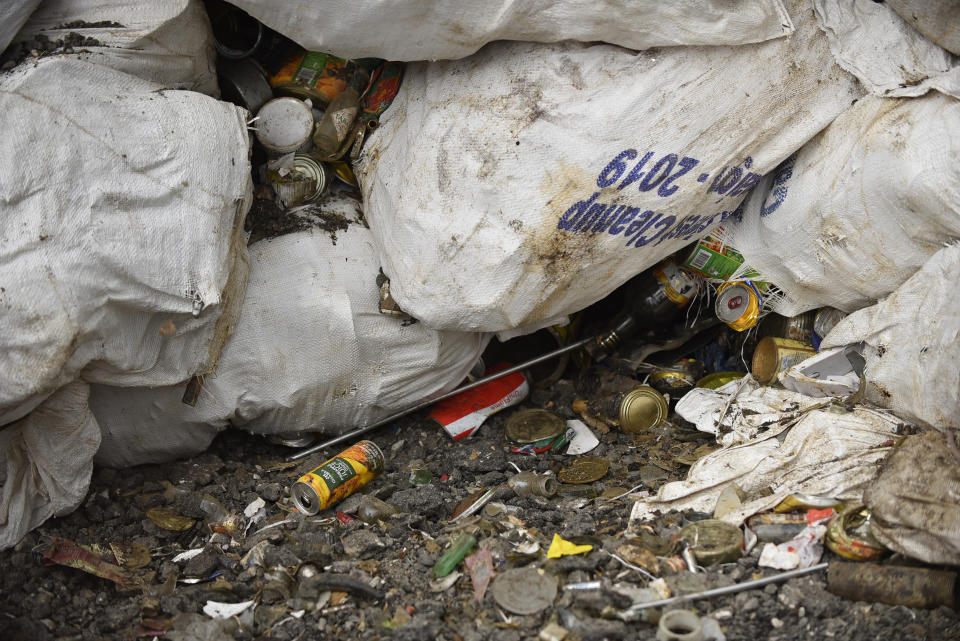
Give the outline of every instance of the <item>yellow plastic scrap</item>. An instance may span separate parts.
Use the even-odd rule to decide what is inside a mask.
[[[593,549],[593,545],[578,545],[563,539],[557,534],[554,534],[553,539],[547,553],[547,558],[559,558],[564,556],[588,553]]]

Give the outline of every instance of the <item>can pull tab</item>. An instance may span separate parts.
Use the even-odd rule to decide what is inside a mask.
[[[744,304],[744,300],[742,296],[735,296],[728,301],[727,305],[730,310],[734,310],[740,307]]]

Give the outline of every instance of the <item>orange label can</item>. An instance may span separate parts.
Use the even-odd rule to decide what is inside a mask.
[[[377,476],[383,471],[385,463],[384,454],[376,444],[368,440],[359,442],[330,459],[320,466],[300,477],[291,490],[292,501],[299,511],[308,515],[314,515],[348,496]]]

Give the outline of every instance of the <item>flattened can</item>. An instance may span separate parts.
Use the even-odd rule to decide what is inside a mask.
[[[760,309],[760,296],[756,289],[744,281],[731,281],[720,286],[717,291],[715,306],[715,312],[718,318],[729,325],[733,330],[742,331],[754,327],[758,321]]]
[[[814,348],[798,341],[783,338],[765,337],[759,341],[753,355],[752,364],[752,373],[757,382],[763,385],[768,385],[777,381],[778,374],[816,354]]]
[[[298,479],[291,489],[291,495],[294,505],[304,514],[313,515],[348,496],[381,473],[385,465],[385,456],[376,444],[368,440],[363,440],[348,448]]]

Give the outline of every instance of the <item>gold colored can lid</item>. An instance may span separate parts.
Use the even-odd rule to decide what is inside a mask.
[[[505,429],[507,438],[515,443],[520,444],[534,443],[541,440],[555,438],[564,432],[566,425],[565,420],[555,413],[541,409],[523,409],[514,413],[506,420]]]
[[[642,385],[627,393],[622,400],[620,407],[620,429],[625,432],[632,433],[638,433],[653,428],[668,416],[668,405],[663,395],[650,386]]]
[[[584,457],[575,460],[567,467],[561,470],[558,475],[559,480],[564,483],[571,484],[576,484],[591,483],[601,478],[606,475],[609,469],[609,462],[604,459],[596,457]]]

